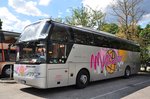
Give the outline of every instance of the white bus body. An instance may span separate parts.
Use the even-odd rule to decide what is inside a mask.
[[[76,84],[78,88],[82,88],[86,87],[89,82],[94,81],[105,79],[122,76],[128,76],[131,74],[135,74],[139,71],[140,65],[140,58],[139,60],[140,55],[139,51],[132,51],[120,49],[111,48],[94,46],[86,45],[82,44],[72,43],[72,46],[68,55],[69,56],[64,55],[61,60],[60,57],[57,61],[55,60],[51,60],[49,57],[47,62],[45,63],[31,64],[34,60],[32,59],[30,63],[20,63],[20,61],[14,65],[14,79],[19,82],[33,87],[45,89],[46,88],[50,88],[63,86],[74,85]],[[66,45],[62,43],[59,47],[59,48],[64,47],[64,51],[65,53],[67,49],[68,48],[64,46],[68,46],[66,43]],[[47,54],[55,53],[56,52],[47,51]],[[63,60],[65,56],[67,60]],[[56,22],[52,21],[50,21],[54,23]],[[50,50],[50,48],[46,47],[47,48]],[[56,44],[53,45],[56,46]]]

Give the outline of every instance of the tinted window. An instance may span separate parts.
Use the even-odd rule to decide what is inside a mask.
[[[120,47],[121,45],[119,40],[110,38],[110,46],[111,48],[120,49]]]
[[[69,38],[69,30],[68,32],[67,27],[55,24],[54,29],[53,27],[52,33],[50,39],[54,41],[67,42],[68,42]]]
[[[43,34],[47,34],[48,30],[49,30],[50,24],[49,22],[46,22],[41,32]]]
[[[136,45],[130,45],[132,46],[132,50],[138,52],[140,52],[140,47]]]
[[[93,45],[94,41],[93,34],[83,31],[79,30],[77,30],[75,28],[74,33],[74,39],[75,43],[89,45]]]
[[[48,58],[49,56],[49,63],[54,64],[65,63],[68,57],[71,50],[73,44],[69,44],[68,42],[68,44],[58,43],[53,43],[49,45]]]
[[[136,45],[128,43],[129,42],[122,42],[124,41],[120,42],[119,50],[120,49],[127,50],[131,51],[140,52],[140,47]]]
[[[66,59],[67,59],[67,55],[66,51],[67,49],[67,45],[63,44],[53,43],[50,47],[49,45],[49,49],[50,49],[48,53],[50,58],[49,64],[50,63],[56,63],[54,64],[59,63],[65,63]]]
[[[126,43],[125,43],[121,41],[120,40],[120,44],[119,49],[122,49],[127,50],[127,46]]]
[[[110,47],[110,40],[104,36],[100,35],[94,35],[94,41],[96,46],[105,47]]]

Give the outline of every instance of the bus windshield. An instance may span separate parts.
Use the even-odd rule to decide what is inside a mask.
[[[34,40],[42,39],[46,38],[48,34],[48,30],[50,29],[50,23],[46,21],[47,22],[43,21],[45,22],[38,22],[27,26],[24,30],[20,37],[19,42],[25,41],[29,41]]]
[[[37,41],[33,41],[21,43],[17,45],[17,62],[22,63],[31,63],[29,64],[36,63],[45,63],[46,61],[46,50],[45,45],[46,45],[44,41],[39,40]]]

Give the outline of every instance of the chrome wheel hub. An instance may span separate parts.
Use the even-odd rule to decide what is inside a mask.
[[[87,80],[87,76],[85,75],[81,75],[80,80],[83,84],[86,84]]]
[[[130,71],[128,70],[126,70],[126,75],[129,76],[130,76]]]
[[[11,70],[9,67],[8,69],[6,69],[5,73],[8,75],[10,75],[12,71]]]

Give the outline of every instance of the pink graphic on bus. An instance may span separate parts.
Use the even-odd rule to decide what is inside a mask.
[[[118,50],[114,49],[102,48],[96,53],[98,54],[92,54],[91,57],[90,62],[90,66],[91,70],[93,67],[95,71],[98,69],[98,65],[100,67],[101,71],[102,71],[106,70],[108,73],[112,73],[116,70],[116,66],[118,62],[119,64],[122,60],[122,56],[119,56],[118,54]]]
[[[27,70],[26,66],[22,66],[24,65],[17,67],[16,71],[20,76],[24,76]]]

